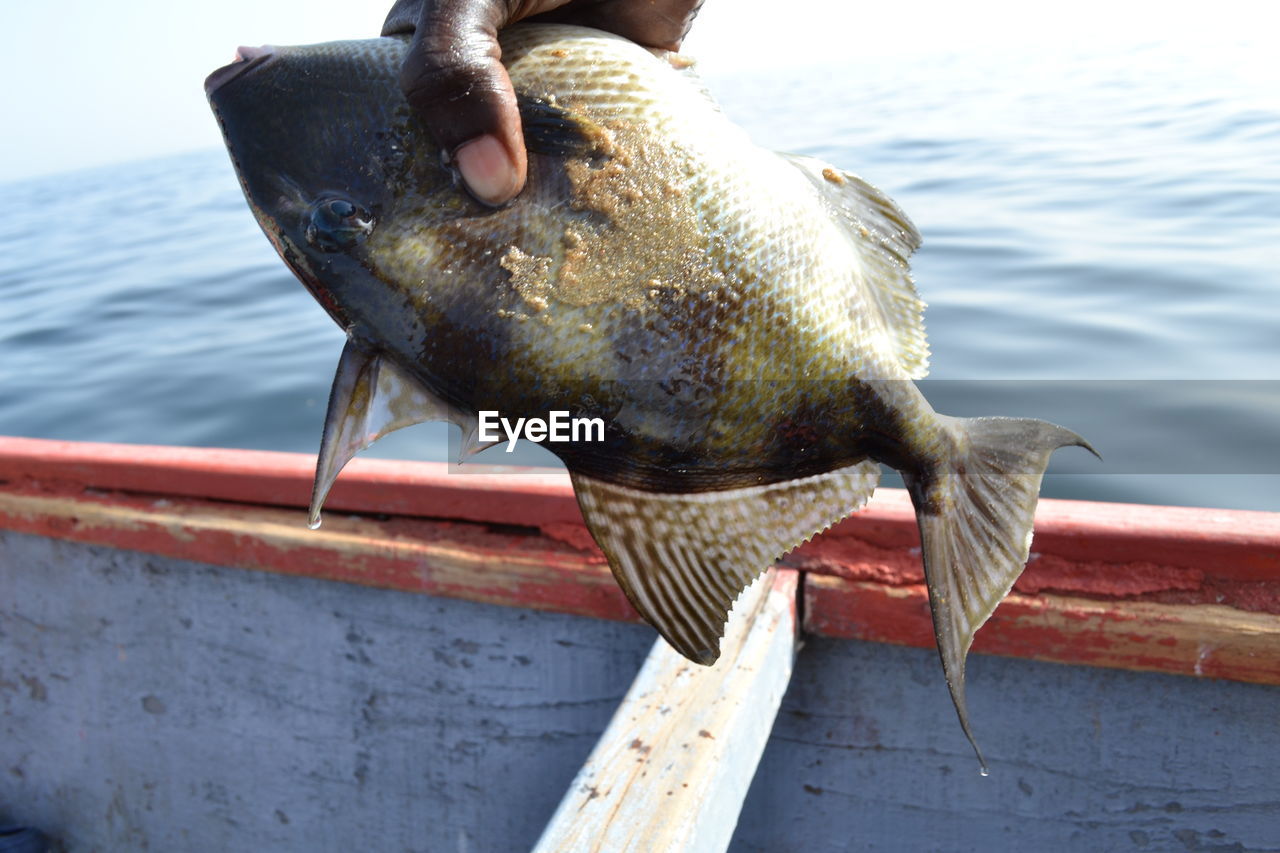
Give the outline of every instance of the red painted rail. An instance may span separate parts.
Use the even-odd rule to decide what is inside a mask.
[[[564,472],[479,466],[460,470],[439,464],[357,459],[347,468],[329,497],[325,525],[319,532],[304,528],[314,458],[303,454],[62,442],[0,437],[0,526],[15,531],[150,552],[173,557],[607,618],[635,618],[586,531]],[[1045,500],[1039,506],[1032,560],[1013,594],[978,635],[974,650],[1068,662],[1280,683],[1280,514]],[[783,560],[804,573],[805,630],[822,635],[917,645],[933,644],[913,513],[901,490],[880,490],[868,507]]]

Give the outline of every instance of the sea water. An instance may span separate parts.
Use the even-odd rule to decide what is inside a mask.
[[[1200,66],[1175,50],[1154,47],[1047,61],[1031,56],[941,58],[930,63],[839,61],[827,68],[707,77],[725,110],[766,146],[817,156],[860,174],[897,199],[925,238],[912,263],[927,310],[933,367],[922,389],[940,411],[960,415],[1002,414],[1047,417],[1086,435],[1106,458],[1101,464],[1077,448],[1058,452],[1044,489],[1047,496],[1280,510],[1280,117],[1274,85],[1242,75],[1228,63]],[[342,334],[282,264],[251,219],[224,150],[214,150],[0,185],[0,434],[79,440],[315,451]],[[449,428],[425,424],[389,436],[367,453],[443,461]],[[557,464],[549,453],[528,445],[512,456],[491,448],[475,462]]]

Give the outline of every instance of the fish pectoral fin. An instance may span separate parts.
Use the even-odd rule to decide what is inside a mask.
[[[334,481],[344,466],[360,451],[381,437],[400,428],[427,421],[466,422],[461,414],[430,392],[416,379],[398,367],[383,354],[367,351],[349,339],[343,350],[331,389],[310,505],[309,520],[313,526],[318,525],[322,505]]]
[[[782,158],[792,164],[812,184],[831,218],[846,234],[858,257],[856,283],[865,296],[864,302],[878,310],[899,362],[912,379],[922,378],[928,373],[929,353],[923,318],[924,303],[919,297],[909,270],[908,259],[921,242],[920,234],[905,213],[885,194],[855,174],[838,169],[818,159],[782,153]]]
[[[608,138],[607,131],[585,116],[570,111],[548,99],[525,94],[517,94],[517,106],[521,119],[525,145],[530,152],[556,157],[585,156],[597,150]]]
[[[948,687],[962,727],[985,772],[986,763],[971,731],[965,699],[964,682],[966,656],[975,634],[1012,587],[1024,567],[1030,551],[1033,522],[1041,481],[1053,450],[1073,444],[1094,451],[1079,435],[1053,424],[1033,419],[999,418],[958,419],[938,416],[944,427],[953,430],[960,450],[954,458],[922,476],[903,475],[916,510],[936,639]]]
[[[865,504],[879,479],[879,465],[870,461],[816,476],[760,486],[696,493],[659,493],[617,485],[580,474],[571,476],[586,523],[605,555],[616,578],[634,607],[678,652],[698,663],[710,666],[717,658],[728,615],[739,593],[780,557]]]

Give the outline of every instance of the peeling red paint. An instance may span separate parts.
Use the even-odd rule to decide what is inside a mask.
[[[1061,662],[1160,671],[1280,685],[1280,620],[1271,615],[1246,613],[1219,606],[1169,606],[1143,602],[1107,602],[1049,596],[1033,597],[1014,594],[1001,605],[975,637],[972,651]],[[805,587],[805,630],[827,636],[926,647],[934,646],[927,590],[923,585],[892,587],[831,577],[809,577]],[[1213,662],[1206,657],[1205,648],[1213,648]]]
[[[614,619],[637,618],[615,584],[583,521],[564,473],[474,466],[465,474],[441,465],[356,459],[338,481],[318,535],[303,529],[314,459],[300,454],[69,443],[0,437],[0,527],[194,560]],[[1280,643],[1273,614],[1280,614],[1280,514],[1045,501],[1041,502],[1031,564],[1011,596],[976,637],[974,651],[1280,683]],[[922,646],[934,644],[913,511],[903,491],[881,490],[867,508],[783,560],[804,574],[805,625],[811,633]]]
[[[1015,586],[1017,591],[1029,594],[1047,590],[1068,593],[1082,593],[1101,596],[1129,597],[1146,593],[1170,590],[1195,590],[1203,584],[1204,570],[1157,564],[1149,561],[1125,563],[1069,560],[1057,555],[1034,554]]]
[[[53,441],[0,436],[0,481],[34,484],[58,491],[86,488],[211,499],[258,505],[305,507],[309,501],[316,457],[307,454],[219,449]],[[356,458],[345,467],[326,500],[326,510],[456,519],[535,527],[554,522],[582,523],[571,485],[562,470],[495,466],[450,466],[438,463]]]
[[[601,562],[605,562],[604,556],[599,551],[594,539],[583,523],[576,524],[564,522],[554,522],[541,526],[541,531],[545,536],[579,550],[592,553]]]
[[[860,537],[824,535],[803,546],[783,559],[786,565],[807,571],[859,580],[864,580],[897,585],[922,583],[924,579],[917,541],[913,545],[894,547],[873,544]],[[910,522],[913,527],[915,522],[913,517]]]
[[[1043,500],[1038,513],[1032,560],[1017,589],[1026,593],[1050,591],[1104,597],[1187,594],[1175,601],[1228,603],[1245,609],[1280,613],[1280,514],[1177,507],[1158,507]],[[0,479],[38,484],[57,490],[92,488],[301,507],[309,498],[314,458],[303,454],[62,442],[0,437]],[[565,473],[540,470],[354,459],[338,480],[328,502],[329,510],[476,521],[541,528],[546,535],[587,551],[594,551]],[[807,571],[898,585],[922,582],[917,534],[911,502],[901,490],[879,490],[869,506],[788,557],[787,564]]]

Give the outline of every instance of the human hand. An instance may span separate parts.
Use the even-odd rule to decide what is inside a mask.
[[[526,180],[527,159],[514,91],[501,61],[497,34],[504,26],[526,19],[577,24],[609,31],[648,47],[677,50],[703,0],[398,0],[385,21],[382,35],[413,33],[414,39],[401,71],[401,86],[410,103],[424,119],[431,133],[476,199],[491,206],[502,205],[520,193]]]

